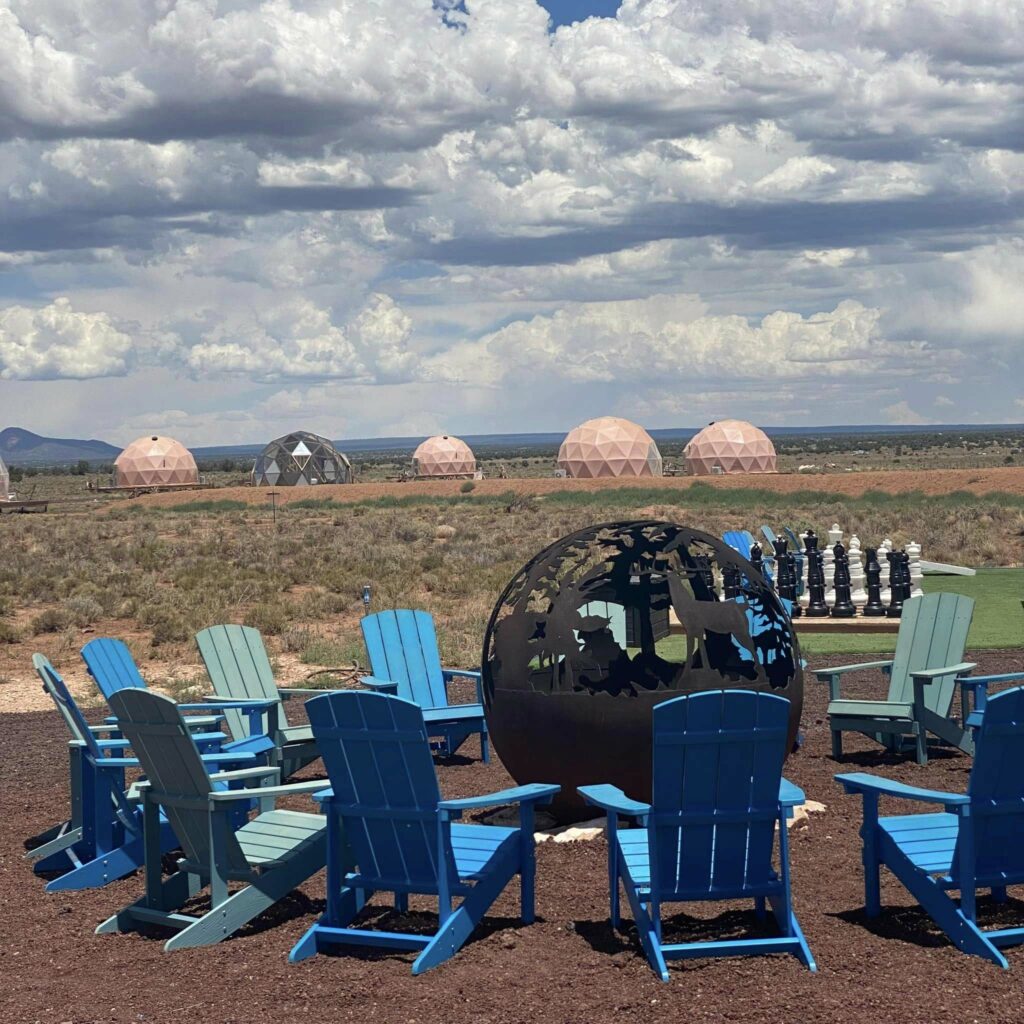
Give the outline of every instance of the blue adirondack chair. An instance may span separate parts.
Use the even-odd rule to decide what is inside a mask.
[[[229,752],[249,752],[261,756],[271,753],[276,748],[271,738],[261,732],[263,716],[277,704],[275,700],[206,700],[200,704],[177,704],[179,711],[190,713],[182,717],[191,731],[201,754],[223,750]],[[148,689],[126,643],[116,638],[97,638],[88,642],[80,651],[88,671],[109,706],[113,694],[124,688]],[[190,714],[196,711],[208,712],[229,710],[248,716],[249,726],[243,738],[225,742],[229,738],[223,732],[213,731],[224,719],[223,714]]]
[[[311,792],[324,784],[318,780],[278,786],[280,767],[266,766],[209,774],[179,710],[172,700],[144,689],[128,687],[113,694],[111,705],[145,772],[148,784],[142,791],[145,844],[145,895],[97,926],[96,933],[131,932],[152,924],[174,929],[177,933],[163,945],[166,951],[216,944],[271,906],[325,865],[326,823],[322,815],[274,808],[277,797]],[[173,875],[163,878],[161,854],[153,838],[165,814],[184,852]],[[204,885],[210,888],[209,908],[203,913],[183,911]],[[260,812],[252,820],[240,813],[259,800]]]
[[[534,806],[548,802],[559,790],[558,785],[532,784],[473,798],[442,800],[434,770],[423,713],[418,705],[393,696],[368,692],[335,692],[311,699],[306,707],[332,788],[318,795],[328,819],[327,910],[292,949],[289,960],[300,961],[331,945],[344,944],[420,951],[411,970],[418,975],[454,956],[496,898],[516,873],[520,875],[522,920],[527,924],[534,920]],[[351,925],[365,901],[376,889],[394,893],[396,909],[406,910],[409,893],[438,896],[439,928],[433,936],[376,931]],[[520,804],[519,828],[460,824],[456,821],[464,811],[510,803]],[[451,901],[459,896],[463,902],[453,911]]]
[[[745,559],[749,560],[754,538],[749,531],[730,530],[723,533],[723,540]],[[766,553],[763,560],[763,574],[766,580],[771,584],[774,578],[771,564],[773,559]]]
[[[1006,900],[1006,886],[1024,883],[1024,687],[1016,687],[988,698],[977,732],[972,769],[966,794],[926,790],[863,773],[836,775],[847,793],[862,793],[864,821],[862,829],[866,912],[869,918],[880,914],[880,866],[887,866],[959,949],[1008,967],[1000,948],[1024,943],[1024,927],[982,931],[976,920],[976,890],[990,888],[997,903]],[[941,806],[942,811],[879,818],[878,808],[881,795]],[[951,890],[960,891],[959,903],[949,896]]]
[[[41,843],[26,854],[37,874],[64,873],[46,883],[46,892],[101,887],[138,869],[143,863],[143,826],[138,808],[139,784],[125,789],[125,768],[138,768],[138,760],[127,755],[129,742],[119,736],[103,739],[96,734],[110,734],[120,728],[116,725],[90,726],[55,668],[42,654],[35,654],[32,661],[46,691],[53,700],[72,737],[69,746],[71,805],[71,817],[36,838]],[[256,763],[253,753],[207,754],[203,760],[230,768]],[[160,824],[159,844],[163,853],[173,849],[179,844],[164,818]]]
[[[482,703],[481,675],[478,671],[442,669],[433,617],[425,611],[385,610],[361,619],[361,628],[373,675],[361,679],[364,684],[379,691],[396,695],[419,705],[422,710],[429,736],[437,741],[434,747],[447,757],[454,754],[470,735],[479,734],[482,760],[486,763],[490,760],[487,728]],[[448,703],[447,684],[457,676],[474,679],[477,690],[477,703],[452,705]]]
[[[781,776],[788,728],[789,701],[777,696],[745,690],[715,690],[680,697],[658,704],[653,711],[653,796],[650,804],[634,800],[612,785],[588,785],[578,789],[586,801],[607,811],[608,868],[612,927],[620,926],[618,884],[622,882],[643,948],[652,968],[665,982],[669,981],[666,959],[790,952],[814,972],[816,965],[792,908],[786,822],[794,807],[804,802],[803,793]],[[771,905],[781,936],[665,944],[662,937],[662,907],[665,903],[752,898],[759,917],[764,915],[766,901]],[[640,828],[618,829],[619,815],[640,819]],[[772,858],[776,826],[779,843],[779,870],[773,869]]]

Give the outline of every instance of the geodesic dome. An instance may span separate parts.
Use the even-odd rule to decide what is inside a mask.
[[[569,477],[580,478],[658,476],[663,474],[662,457],[653,439],[642,427],[628,420],[616,417],[601,417],[584,422],[569,432],[560,447],[557,458],[558,465]]]
[[[418,446],[412,457],[412,466],[417,478],[442,477],[473,477],[476,473],[477,468],[475,456],[466,442],[457,437],[449,435],[439,435],[427,439]]]
[[[256,485],[283,486],[305,486],[328,483],[350,483],[353,479],[351,464],[347,456],[337,450],[329,439],[306,431],[297,431],[271,441],[256,459],[252,473],[252,482]]]
[[[146,486],[199,484],[199,474],[196,462],[190,451],[174,439],[155,435],[137,439],[125,448],[117,458],[114,465],[114,486]]]
[[[692,438],[684,450],[688,472],[692,475],[700,475],[750,473],[777,473],[777,456],[773,444],[761,430],[748,422],[730,419],[711,423]]]
[[[2,458],[0,458],[0,501],[6,500],[10,491],[10,479],[8,470]]]

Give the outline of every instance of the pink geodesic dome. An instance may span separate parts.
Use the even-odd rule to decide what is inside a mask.
[[[427,439],[418,446],[412,457],[413,470],[418,478],[433,477],[473,477],[477,469],[476,460],[474,454],[466,442],[457,437],[449,435],[439,435]]]
[[[745,421],[730,419],[711,423],[692,438],[684,450],[688,472],[692,475],[777,473],[777,455],[772,442],[760,429]]]
[[[642,427],[628,420],[616,417],[600,417],[582,423],[567,434],[559,449],[557,460],[558,465],[569,477],[583,478],[661,476],[663,472],[661,455],[653,439]]]
[[[128,445],[115,460],[114,481],[116,486],[146,486],[199,484],[198,467],[191,453],[181,444],[173,439],[154,435],[140,438]]]

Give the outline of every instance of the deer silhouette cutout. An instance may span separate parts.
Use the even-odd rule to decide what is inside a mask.
[[[695,650],[700,654],[702,667],[710,667],[704,636],[709,632],[732,637],[757,661],[756,648],[749,631],[747,615],[744,607],[733,600],[717,601],[698,601],[675,575],[668,577],[670,595],[673,607],[680,621],[686,628],[687,655],[686,660],[689,667]]]

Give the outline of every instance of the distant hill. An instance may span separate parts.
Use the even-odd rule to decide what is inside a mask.
[[[73,464],[83,460],[93,463],[105,463],[113,461],[120,452],[120,448],[99,440],[86,440],[51,438],[38,435],[22,428],[10,427],[0,430],[0,455],[6,464],[14,466],[39,465],[55,466]]]

